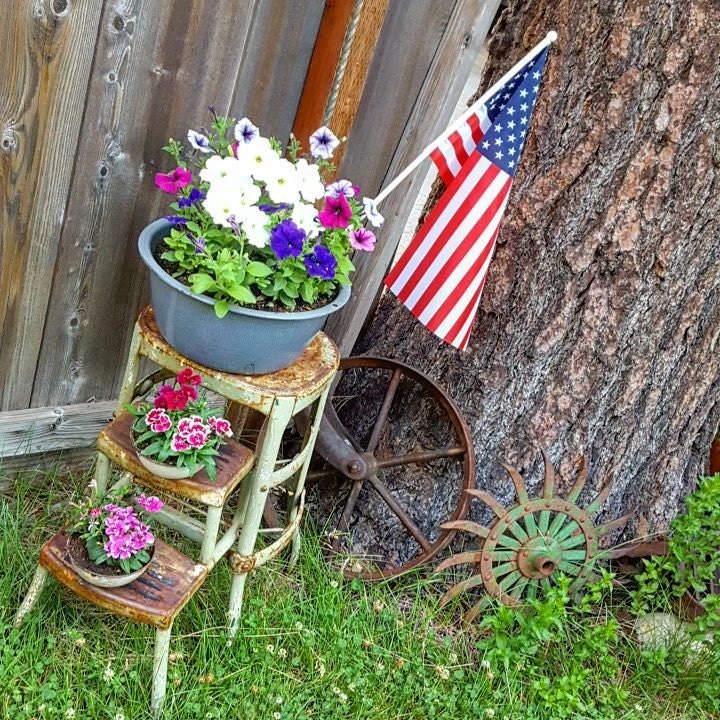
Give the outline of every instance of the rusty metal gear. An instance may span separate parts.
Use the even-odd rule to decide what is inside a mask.
[[[539,589],[550,585],[555,574],[562,573],[570,578],[570,592],[575,591],[587,581],[600,550],[600,539],[625,525],[632,513],[598,526],[593,523],[592,515],[598,511],[609,495],[612,486],[609,482],[585,509],[576,505],[587,480],[585,461],[581,460],[577,478],[569,493],[563,498],[555,493],[555,472],[547,453],[542,449],[545,469],[542,496],[530,499],[523,477],[514,467],[504,464],[515,488],[517,503],[508,509],[485,491],[470,488],[465,492],[480,499],[491,509],[496,517],[488,527],[468,520],[446,522],[442,528],[470,532],[481,539],[481,549],[455,554],[437,566],[437,571],[468,563],[474,565],[476,573],[451,588],[442,598],[442,604],[468,590],[483,585],[487,594],[467,611],[464,618],[469,623],[494,598],[507,605],[518,605],[537,596]]]

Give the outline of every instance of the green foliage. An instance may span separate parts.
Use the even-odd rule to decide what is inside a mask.
[[[239,634],[230,646],[223,629],[230,582],[228,567],[221,562],[178,617],[173,629],[165,717],[174,720],[232,720],[242,718],[337,720],[562,720],[710,720],[720,712],[720,660],[715,649],[690,661],[683,647],[649,653],[640,650],[617,622],[618,602],[606,575],[579,600],[570,600],[564,584],[522,609],[491,607],[477,625],[461,629],[452,608],[438,609],[439,581],[416,573],[393,583],[370,585],[347,581],[325,564],[316,532],[306,524],[299,566],[287,573],[279,560],[255,571],[248,580]],[[20,630],[11,629],[12,618],[34,572],[38,547],[66,521],[56,508],[67,500],[71,481],[49,478],[19,488],[11,501],[0,501],[0,598],[0,718],[64,720],[72,709],[76,720],[148,720],[154,631],[104,613],[60,590],[52,580]],[[82,493],[84,482],[77,481],[75,493]]]
[[[637,613],[667,606],[669,596],[681,597],[687,590],[703,602],[708,612],[701,624],[703,628],[720,625],[720,612],[718,612],[717,589],[720,585],[720,474],[712,477],[700,478],[697,489],[686,498],[686,511],[673,521],[671,534],[668,541],[668,553],[664,556],[657,556],[645,561],[643,571],[638,577],[638,589],[633,595],[633,607]],[[716,588],[714,596],[712,587]]]

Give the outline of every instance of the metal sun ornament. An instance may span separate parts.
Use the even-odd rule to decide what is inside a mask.
[[[607,483],[592,502],[583,509],[577,503],[586,483],[587,473],[584,457],[580,462],[578,476],[572,488],[564,498],[555,492],[555,471],[546,452],[542,449],[545,471],[541,497],[530,498],[522,475],[512,466],[503,464],[515,487],[517,502],[508,509],[485,491],[472,488],[464,491],[483,501],[496,515],[489,527],[467,520],[453,521],[442,524],[442,528],[467,531],[481,539],[481,547],[477,550],[458,553],[443,561],[435,570],[441,571],[454,566],[470,563],[474,566],[474,574],[449,589],[441,600],[441,605],[473,588],[483,585],[487,594],[465,613],[464,620],[469,623],[494,599],[513,607],[538,596],[538,591],[549,586],[555,573],[562,573],[570,578],[569,592],[577,590],[588,580],[596,560],[601,553],[600,542],[602,538],[625,525],[632,512],[612,521],[595,526],[591,516],[600,509],[610,494],[612,483]]]

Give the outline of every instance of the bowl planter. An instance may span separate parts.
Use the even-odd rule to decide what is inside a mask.
[[[83,541],[77,535],[69,534],[67,542],[67,552],[70,563],[77,574],[88,583],[98,587],[115,588],[129,584],[141,576],[150,565],[155,551],[154,545],[149,549],[150,559],[147,563],[137,570],[131,573],[123,573],[120,567],[101,565],[97,565],[91,561],[87,554]]]
[[[290,365],[298,358],[316,333],[321,330],[328,316],[343,307],[350,297],[350,288],[344,285],[335,299],[325,306],[307,311],[285,312],[271,312],[243,306],[231,306],[227,315],[222,319],[216,318],[212,298],[192,293],[189,287],[175,279],[162,269],[153,256],[153,249],[170,233],[171,225],[167,220],[159,219],[144,228],[139,239],[139,254],[150,271],[151,298],[158,329],[168,342],[185,357],[207,367],[231,373],[248,374],[263,374],[277,371]]]
[[[203,467],[199,465],[193,474],[188,467],[178,467],[174,464],[170,464],[160,463],[147,457],[142,456],[138,450],[137,455],[139,461],[148,471],[161,478],[173,480],[187,479],[194,476]]]

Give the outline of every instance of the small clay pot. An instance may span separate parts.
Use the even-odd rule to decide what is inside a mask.
[[[188,467],[178,467],[175,465],[160,463],[142,455],[138,450],[137,454],[139,462],[149,471],[158,477],[166,479],[175,480],[186,479],[191,477],[196,473],[192,473]],[[198,466],[195,472],[198,472],[202,466]]]
[[[90,584],[101,588],[115,588],[124,586],[129,584],[141,576],[150,565],[155,551],[155,545],[151,546],[149,550],[150,560],[139,569],[131,573],[125,574],[117,574],[116,568],[103,565],[99,566],[94,564],[87,555],[84,545],[76,536],[70,535],[66,547],[71,566],[78,576]]]

